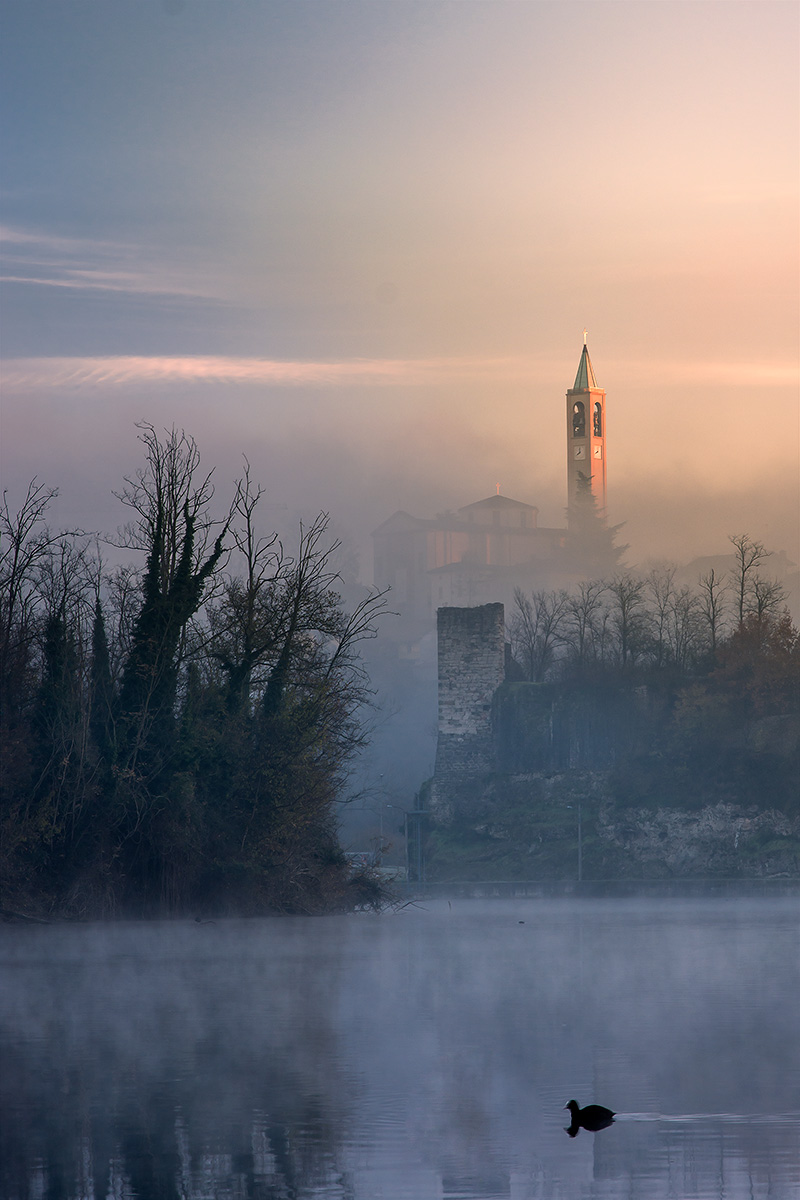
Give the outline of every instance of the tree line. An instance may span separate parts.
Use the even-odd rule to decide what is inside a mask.
[[[197,444],[181,430],[159,432],[146,423],[139,427],[145,464],[117,495],[131,516],[116,542],[139,560],[107,568],[100,540],[77,531],[51,532],[46,513],[57,492],[33,480],[18,511],[4,498],[0,516],[0,765],[2,769],[2,869],[5,900],[76,915],[223,911],[315,911],[373,900],[368,880],[353,880],[337,841],[337,804],[344,799],[350,762],[367,737],[370,686],[359,655],[361,644],[375,635],[385,595],[367,590],[349,612],[343,603],[335,560],[339,547],[324,513],[300,529],[297,550],[289,554],[275,533],[264,537],[259,528],[261,492],[246,468],[223,519],[212,519],[213,475],[202,470]]]
[[[584,581],[571,590],[517,592],[508,628],[517,678],[555,686],[567,711],[588,713],[589,725],[602,727],[616,798],[626,804],[648,803],[694,807],[719,801],[771,806],[796,815],[800,810],[796,783],[800,766],[800,636],[786,607],[785,588],[765,572],[770,552],[747,533],[731,536],[732,566],[723,575],[710,568],[693,586],[679,581],[675,566],[659,565],[644,573],[618,570],[609,578]]]
[[[676,565],[658,565],[643,573],[619,570],[607,578],[586,580],[571,590],[541,590],[528,594],[517,588],[509,628],[514,657],[528,680],[536,682],[596,668],[658,671],[669,668],[685,675],[709,665],[719,649],[746,626],[765,633],[786,616],[786,590],[780,582],[763,574],[763,567],[771,552],[747,533],[729,537],[734,551],[732,569],[721,574],[713,567],[700,576],[695,586],[678,582]]]

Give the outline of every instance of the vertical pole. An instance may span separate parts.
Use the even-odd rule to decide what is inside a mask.
[[[580,803],[578,803],[578,881],[582,883],[582,813]]]
[[[409,869],[410,865],[409,858],[409,844],[408,840],[409,836],[408,819],[408,813],[407,810],[404,814],[404,830],[405,852],[405,873],[406,883],[409,879]]]

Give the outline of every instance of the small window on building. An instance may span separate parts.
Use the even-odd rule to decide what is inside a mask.
[[[594,403],[593,414],[593,433],[595,437],[603,437],[602,422],[602,409],[600,401]]]
[[[586,423],[585,414],[585,408],[583,402],[576,401],[573,406],[572,415],[572,425],[573,437],[577,438],[585,436],[585,427]]]

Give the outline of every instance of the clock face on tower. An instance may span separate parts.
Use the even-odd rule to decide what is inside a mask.
[[[586,446],[579,445],[574,447],[574,459],[579,460],[585,459],[586,455]]]
[[[596,445],[593,449],[593,455],[595,459],[602,459],[602,445]]]

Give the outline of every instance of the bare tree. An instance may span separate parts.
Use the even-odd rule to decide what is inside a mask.
[[[37,585],[42,605],[48,616],[58,615],[68,622],[77,634],[84,635],[90,615],[92,599],[95,593],[94,568],[87,540],[78,540],[74,534],[61,534],[51,539],[46,553],[41,556],[37,572]]]
[[[298,554],[286,571],[281,588],[275,598],[278,650],[270,669],[263,701],[266,713],[274,714],[281,710],[293,660],[302,650],[307,637],[315,633],[323,636],[333,632],[331,625],[339,598],[333,587],[338,577],[331,565],[331,559],[339,543],[328,544],[325,537],[329,521],[328,514],[322,512],[307,528],[301,522]]]
[[[290,565],[276,534],[260,538],[255,527],[255,512],[264,490],[251,482],[249,464],[245,458],[245,474],[238,484],[232,511],[231,534],[233,543],[244,566],[244,576],[230,573],[225,578],[220,599],[208,612],[207,632],[199,638],[199,643],[221,667],[225,676],[226,703],[229,711],[240,711],[250,700],[253,675],[269,661],[274,652],[278,633],[274,601],[275,592]]]
[[[556,649],[561,642],[568,612],[569,596],[565,591],[537,591],[528,596],[519,587],[514,591],[515,609],[510,625],[510,631],[515,657],[522,666],[528,679],[534,682],[542,682],[552,664]]]
[[[568,596],[565,616],[564,641],[575,664],[583,668],[591,661],[602,659],[605,636],[605,622],[606,616],[603,600],[607,585],[602,579],[579,583],[577,593]]]
[[[707,629],[711,653],[715,655],[718,642],[724,627],[727,604],[727,581],[726,576],[719,577],[713,567],[705,574],[699,577],[699,611]]]
[[[646,592],[651,601],[650,616],[650,625],[652,652],[654,665],[658,668],[662,667],[669,655],[670,645],[670,628],[675,596],[674,581],[677,568],[673,565],[665,565],[651,569],[646,578]]]
[[[119,683],[125,663],[130,653],[135,623],[141,605],[142,591],[142,571],[138,565],[127,564],[118,566],[102,579],[105,596],[105,611],[109,650],[109,662],[111,677],[116,687]]]
[[[8,687],[23,666],[35,634],[34,614],[41,601],[41,592],[38,586],[40,569],[59,537],[48,530],[44,522],[48,506],[57,495],[57,490],[44,487],[33,478],[20,508],[15,514],[9,509],[8,494],[4,492],[0,512],[0,686],[3,690],[3,706],[9,701]]]
[[[757,575],[752,579],[750,606],[749,610],[759,623],[766,617],[776,616],[785,606],[786,598],[786,590],[778,580],[768,580]]]
[[[702,608],[700,599],[687,584],[673,592],[670,604],[670,647],[673,661],[681,671],[687,670],[697,653],[701,642]]]
[[[125,477],[125,489],[113,494],[136,515],[123,529],[117,540],[119,545],[143,551],[150,555],[157,540],[159,549],[157,583],[162,591],[169,588],[185,552],[187,522],[192,528],[192,567],[197,568],[208,553],[208,540],[213,524],[208,511],[214,492],[212,481],[213,470],[200,474],[200,453],[194,438],[174,427],[160,436],[148,421],[137,424],[139,440],[145,448],[146,465],[138,470],[133,478]]]
[[[644,604],[645,581],[628,573],[616,575],[606,587],[611,600],[610,611],[611,623],[616,636],[618,662],[623,669],[633,664],[644,648],[646,625],[646,612]]]
[[[317,727],[335,711],[339,744],[349,719],[366,698],[366,679],[356,647],[376,635],[376,620],[386,612],[385,593],[370,590],[349,614],[343,610],[338,589],[340,578],[333,565],[340,545],[338,539],[328,540],[329,517],[323,512],[308,527],[301,524],[298,554],[289,556],[276,536],[260,537],[255,529],[256,509],[263,491],[252,483],[248,465],[235,497],[231,537],[244,563],[244,576],[227,574],[221,593],[208,611],[205,628],[198,631],[197,647],[221,666],[226,707],[230,713],[248,714],[259,700],[263,716],[275,722],[290,713],[303,724]]]
[[[736,587],[738,610],[738,621],[740,625],[748,610],[748,600],[755,577],[757,577],[759,564],[773,552],[766,550],[763,543],[752,538],[747,534],[730,535],[729,540],[734,547],[735,555],[734,576]]]

